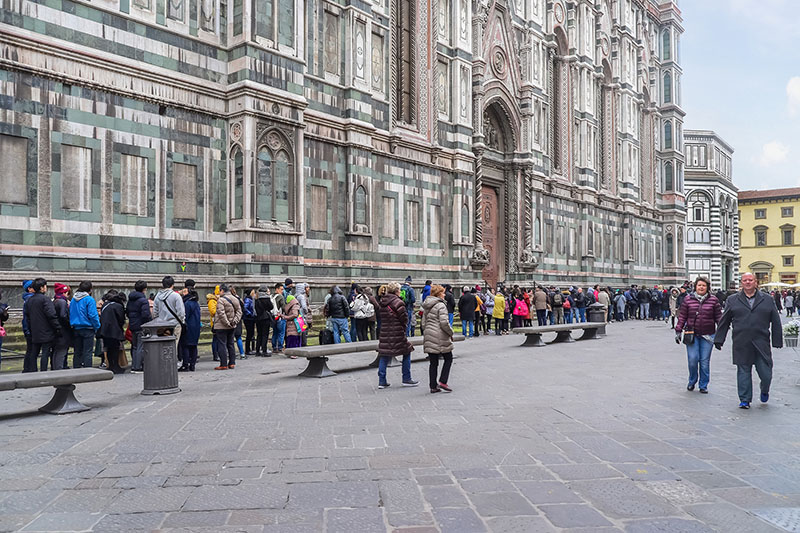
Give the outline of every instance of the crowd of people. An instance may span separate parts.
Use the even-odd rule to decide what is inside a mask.
[[[587,287],[463,286],[457,300],[450,285],[435,285],[428,279],[422,289],[419,303],[409,275],[402,284],[393,282],[378,287],[375,295],[372,288],[353,283],[346,297],[339,286],[332,286],[321,305],[324,325],[319,334],[320,344],[379,340],[379,388],[389,387],[386,372],[390,357],[402,356],[403,386],[415,386],[419,383],[411,378],[410,355],[414,348],[407,339],[415,335],[418,322],[424,339],[423,347],[430,360],[430,392],[451,392],[448,381],[451,366],[454,317],[459,314],[463,336],[468,339],[488,334],[503,335],[522,326],[586,322],[590,305],[608,321],[643,320],[669,320],[676,331],[676,341],[686,344],[689,373],[687,390],[708,393],[712,347],[721,348],[731,322],[734,328],[734,363],[738,365],[740,407],[747,408],[752,400],[751,369],[753,365],[761,378],[761,401],[768,401],[772,364],[769,354],[771,326],[771,346],[781,345],[779,310],[784,309],[793,316],[795,291],[757,292],[755,278],[749,273],[742,276],[743,290],[711,293],[709,280],[701,277],[677,287],[633,285],[629,288]],[[175,336],[180,371],[194,372],[197,364],[203,302],[207,306],[212,334],[212,354],[217,370],[234,370],[238,359],[254,356],[269,357],[306,344],[313,321],[310,286],[288,278],[283,282],[241,290],[223,282],[201,301],[193,280],[187,279],[179,290],[171,276],[165,276],[158,292],[148,294],[148,282],[138,280],[129,294],[112,289],[95,302],[92,281],[82,281],[75,292],[67,284],[53,283],[53,296],[48,296],[48,282],[41,277],[23,282],[23,332],[27,343],[22,372],[69,369],[68,354],[72,351],[71,368],[92,367],[94,356],[102,357],[102,366],[120,374],[128,367],[124,341],[130,342],[131,373],[144,370],[143,326],[155,318]],[[0,344],[6,333],[2,326],[9,318],[9,306],[0,302]],[[754,331],[748,320],[761,326],[760,333]],[[754,314],[764,299],[770,302]],[[756,339],[747,347],[748,334]]]

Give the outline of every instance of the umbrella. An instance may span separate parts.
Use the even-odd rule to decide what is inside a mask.
[[[776,287],[780,288],[785,287],[790,287],[791,285],[787,283],[779,282],[772,282],[761,285],[763,287]],[[800,284],[797,285],[800,286]]]

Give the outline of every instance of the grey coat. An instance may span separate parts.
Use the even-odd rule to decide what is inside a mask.
[[[751,309],[747,301],[747,297],[741,291],[726,300],[726,304],[714,338],[715,344],[723,344],[726,338],[729,326],[733,326],[733,364],[753,365],[757,357],[762,357],[772,366],[772,358],[770,344],[770,332],[771,334],[771,346],[775,348],[783,348],[782,329],[780,316],[773,300],[767,295],[760,291],[756,292],[755,300]]]
[[[422,325],[423,323],[424,349],[424,353],[433,354],[450,353],[454,350],[452,341],[453,331],[449,323],[449,318],[447,308],[443,300],[434,296],[428,296],[422,304],[423,312]]]

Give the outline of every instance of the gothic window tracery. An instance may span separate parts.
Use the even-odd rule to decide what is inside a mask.
[[[256,35],[268,39],[273,45],[276,49],[279,45],[290,47],[294,47],[295,27],[295,7],[294,0],[265,0],[262,2],[256,2],[255,25]]]
[[[415,63],[414,59],[416,51],[414,44],[414,28],[416,16],[414,9],[414,2],[410,0],[396,0],[395,5],[395,10],[393,23],[395,44],[393,61],[394,61],[395,86],[394,97],[394,115],[396,121],[411,125],[416,121],[415,96]]]
[[[233,191],[232,219],[239,220],[243,218],[244,214],[244,160],[242,151],[238,146],[233,149],[231,160],[232,161]]]
[[[263,222],[294,223],[295,174],[292,149],[285,137],[275,130],[271,130],[261,138],[257,153],[256,191],[255,206],[257,222]]]

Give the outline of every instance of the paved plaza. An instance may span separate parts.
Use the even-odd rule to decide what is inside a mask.
[[[771,402],[745,411],[738,409],[734,368],[730,363],[730,343],[713,355],[710,395],[686,392],[685,352],[662,322],[611,324],[606,339],[521,349],[522,336],[485,336],[458,344],[450,382],[454,393],[429,394],[426,361],[413,364],[420,388],[401,388],[400,367],[390,369],[391,389],[378,390],[375,369],[348,371],[326,379],[297,378],[306,361],[280,358],[242,360],[233,371],[214,371],[207,355],[195,374],[181,374],[182,393],[164,397],[141,396],[142,375],[120,375],[112,381],[78,386],[77,396],[93,410],[64,416],[40,415],[35,410],[49,399],[50,389],[5,392],[0,407],[0,528],[4,531],[112,531],[381,532],[430,533],[590,531],[595,532],[745,532],[800,531],[800,386],[800,356],[789,348],[777,351]],[[331,358],[333,370],[362,366],[373,356],[357,354]]]

